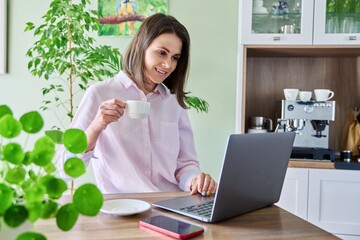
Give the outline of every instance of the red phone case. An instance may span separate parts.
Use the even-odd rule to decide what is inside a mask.
[[[140,226],[148,228],[165,234],[179,239],[187,239],[198,235],[203,233],[204,231],[204,229],[202,228],[196,231],[185,234],[180,234],[158,226],[153,225],[144,221],[140,220],[139,223]],[[175,220],[178,221],[180,220]]]

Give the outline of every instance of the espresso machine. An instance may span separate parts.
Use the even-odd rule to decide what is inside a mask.
[[[329,122],[335,120],[335,101],[314,101],[282,100],[281,105],[281,119],[278,119],[277,127],[275,131],[280,132],[295,132],[296,135],[291,156],[291,158],[308,159],[324,160],[323,159],[335,160],[335,150],[329,149]]]

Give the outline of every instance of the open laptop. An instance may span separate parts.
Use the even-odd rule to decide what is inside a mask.
[[[295,136],[295,132],[287,132],[285,133],[267,133],[245,134],[233,134],[229,137],[222,166],[218,188],[215,196],[208,197],[204,197],[199,194],[174,198],[153,203],[152,205],[206,222],[217,222],[268,206],[279,201],[280,196]]]

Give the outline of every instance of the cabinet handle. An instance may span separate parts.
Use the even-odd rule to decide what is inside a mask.
[[[280,36],[274,36],[273,39],[275,41],[280,41]]]
[[[355,36],[349,36],[348,39],[351,40],[356,40],[358,38]]]

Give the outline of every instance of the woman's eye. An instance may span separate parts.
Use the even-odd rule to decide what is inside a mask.
[[[166,54],[166,52],[164,51],[158,51],[158,54],[161,56],[165,56]]]
[[[180,57],[181,56],[175,56],[172,58],[174,61],[178,61]]]

